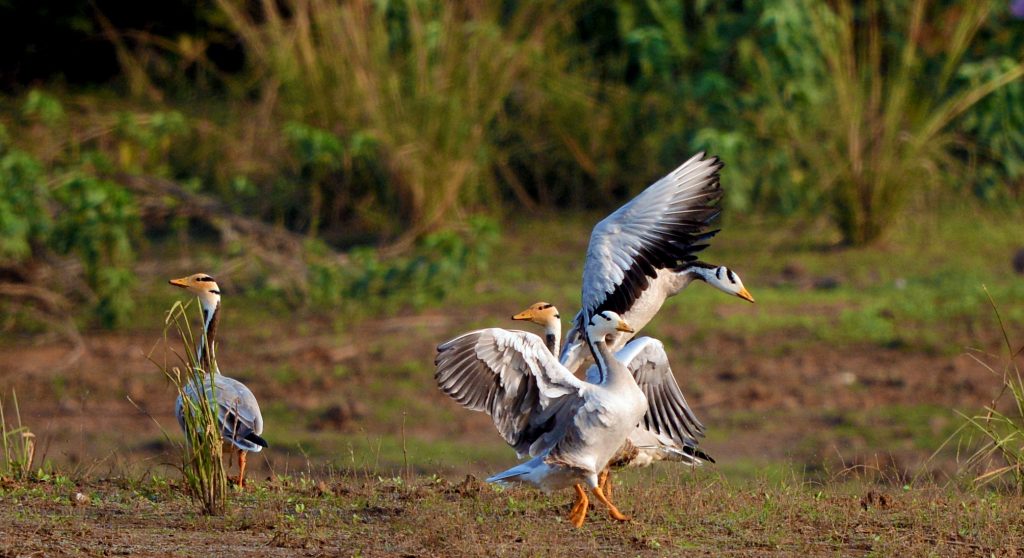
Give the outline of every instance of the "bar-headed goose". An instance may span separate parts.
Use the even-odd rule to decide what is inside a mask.
[[[218,418],[222,436],[226,444],[231,444],[238,454],[239,466],[238,485],[245,487],[246,452],[259,452],[269,444],[260,436],[263,431],[263,420],[257,400],[249,388],[240,382],[220,374],[212,358],[220,313],[221,292],[215,280],[206,273],[198,273],[186,277],[170,280],[169,284],[182,288],[199,298],[204,319],[203,333],[196,350],[196,360],[199,366],[213,375],[214,389],[205,383],[208,397],[216,397]],[[184,402],[180,394],[176,402],[176,415],[180,426],[185,432]],[[189,383],[186,388],[186,394],[194,401],[198,399],[194,387]]]
[[[663,344],[658,340],[648,337],[634,338],[615,354],[615,358],[628,369],[647,398],[647,409],[645,415],[609,464],[610,468],[647,466],[657,461],[676,461],[694,465],[704,462],[714,462],[713,458],[698,448],[698,438],[704,436],[705,428],[690,408],[672,372]],[[512,319],[529,321],[544,327],[548,350],[557,355],[561,322],[557,308],[547,302],[539,302],[514,315]],[[596,366],[591,366],[586,373],[586,381],[593,383],[600,381],[600,372]],[[607,468],[599,477],[599,483],[609,497],[611,489]]]
[[[577,528],[584,523],[588,507],[588,496],[582,485],[586,484],[615,520],[628,520],[606,497],[599,485],[599,475],[616,454],[647,409],[646,397],[626,368],[616,360],[604,341],[606,336],[617,331],[630,332],[629,326],[615,312],[603,311],[593,315],[588,322],[587,335],[598,370],[594,384],[580,380],[561,364],[539,337],[531,333],[494,328],[472,331],[440,345],[435,363],[437,368],[435,377],[441,390],[466,408],[489,414],[501,435],[518,453],[533,458],[486,480],[496,483],[522,482],[547,491],[574,486],[578,498],[568,518]]]
[[[697,261],[697,253],[707,247],[706,242],[719,231],[707,228],[720,212],[717,205],[722,195],[718,172],[723,165],[716,157],[705,158],[704,153],[698,153],[597,224],[592,232],[584,265],[581,310],[574,319],[561,354],[563,364],[572,371],[578,370],[588,359],[582,338],[582,330],[590,315],[606,310],[618,313],[639,332],[660,309],[666,298],[677,293],[695,280],[702,280],[726,292],[753,302],[753,298],[734,272],[722,266],[713,266]],[[631,336],[618,334],[607,342],[613,351],[623,347]]]

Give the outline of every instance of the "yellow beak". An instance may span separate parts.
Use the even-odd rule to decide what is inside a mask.
[[[188,288],[187,277],[183,278],[173,279],[169,280],[169,284],[179,287],[184,288]]]
[[[620,320],[617,325],[616,328],[617,331],[631,333],[635,333],[635,330],[628,324],[624,320]]]
[[[753,297],[744,286],[737,294],[739,297],[752,303],[756,302]]]
[[[532,309],[527,309],[523,311],[516,314],[511,317],[512,320],[531,320],[534,316]]]

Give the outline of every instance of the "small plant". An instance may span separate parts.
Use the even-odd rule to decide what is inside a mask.
[[[964,469],[970,471],[981,471],[972,478],[976,484],[987,484],[1010,476],[1018,490],[1024,488],[1024,378],[1015,360],[1024,353],[1024,346],[1014,350],[995,302],[988,296],[1003,335],[1003,339],[1008,355],[1001,371],[997,371],[987,364],[976,358],[978,362],[994,374],[1001,377],[1002,386],[998,395],[978,414],[971,416],[961,414],[967,421],[953,436],[958,437],[962,446],[972,447],[975,436],[980,436],[982,444],[970,454],[964,465]]]
[[[223,442],[218,417],[215,387],[212,373],[207,372],[217,370],[215,354],[212,346],[202,352],[206,355],[201,363],[195,349],[196,340],[186,315],[191,302],[183,304],[179,301],[172,306],[165,321],[164,338],[167,344],[169,332],[174,331],[185,346],[184,353],[173,352],[179,361],[179,365],[157,364],[175,387],[179,395],[178,404],[182,407],[179,417],[185,432],[185,443],[182,449],[182,472],[187,490],[193,500],[200,503],[205,513],[212,515],[223,513],[228,492],[226,473],[222,460]]]
[[[22,422],[16,392],[12,391],[14,418],[17,422],[16,426],[8,424],[2,400],[0,398],[0,447],[3,451],[3,456],[0,462],[0,476],[20,480],[27,479],[31,474],[35,450],[35,435]]]

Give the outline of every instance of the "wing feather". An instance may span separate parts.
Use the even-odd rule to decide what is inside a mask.
[[[215,405],[222,437],[240,449],[248,451],[261,451],[261,446],[253,441],[251,435],[258,437],[263,431],[263,420],[257,400],[249,388],[237,380],[216,373],[213,387],[204,382],[207,397],[211,402],[211,409]],[[185,430],[184,405],[180,396],[176,403],[176,414],[180,426]],[[194,386],[188,384],[185,391],[186,395],[194,401],[198,401]]]
[[[671,268],[696,259],[696,253],[707,246],[702,243],[717,233],[706,228],[720,212],[716,205],[722,196],[718,172],[724,165],[715,157],[705,158],[704,153],[698,153],[596,225],[592,232],[584,269],[581,320],[585,319],[599,311],[611,310],[623,315],[657,275],[657,269]],[[575,324],[582,330],[583,323]]]
[[[441,390],[466,408],[487,413],[504,439],[520,454],[535,456],[559,441],[572,421],[562,419],[572,414],[583,404],[582,393],[588,386],[561,366],[539,337],[527,332],[491,328],[469,332],[438,346],[435,378]]]
[[[668,437],[681,446],[693,445],[696,438],[704,436],[705,428],[690,408],[672,372],[662,342],[649,337],[642,337],[630,341],[615,357],[629,369],[648,400],[648,409],[642,421],[642,426],[655,433]]]

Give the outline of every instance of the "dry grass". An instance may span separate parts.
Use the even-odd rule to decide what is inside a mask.
[[[16,392],[12,389],[13,415],[9,424],[2,398],[0,398],[0,449],[3,453],[0,457],[0,478],[26,479],[32,473],[35,456],[35,436],[28,427],[23,424]]]
[[[345,143],[342,164],[349,173],[361,152],[371,151],[384,160],[385,190],[374,194],[378,220],[402,223],[406,241],[454,219],[454,213],[496,196],[486,162],[494,156],[487,134],[514,90],[529,83],[531,63],[542,56],[546,38],[557,26],[565,24],[564,13],[535,2],[520,2],[508,13],[488,2],[423,4],[418,2],[397,2],[387,5],[367,0],[339,3],[322,0],[288,0],[282,3],[262,2],[259,17],[252,16],[241,1],[219,0],[218,5],[241,38],[256,74],[266,81],[263,98],[289,101],[281,106],[300,107],[298,114],[279,114],[329,131]],[[325,186],[311,179],[309,197],[314,215],[318,214],[325,199],[340,196],[343,192],[323,192]]]
[[[497,490],[472,479],[454,482],[430,477],[383,479],[335,476],[283,478],[258,483],[236,498],[238,505],[222,517],[196,518],[171,483],[159,479],[139,484],[118,480],[84,483],[74,488],[49,484],[7,484],[0,488],[0,498],[8,504],[0,507],[0,552],[10,556],[42,551],[49,553],[93,553],[113,550],[150,556],[168,552],[258,553],[265,556],[334,554],[340,550],[352,556],[670,556],[688,552],[732,556],[796,555],[890,556],[903,555],[969,556],[1012,553],[1024,543],[1024,536],[1017,527],[1024,518],[1024,501],[1018,496],[966,493],[936,487],[908,490],[855,480],[822,486],[798,482],[732,484],[709,470],[666,479],[638,474],[617,489],[616,500],[634,519],[626,524],[610,521],[602,511],[593,509],[584,528],[576,530],[564,519],[571,500],[566,492],[547,496],[532,490]],[[11,536],[28,528],[38,536]],[[76,491],[88,499],[74,499]]]

